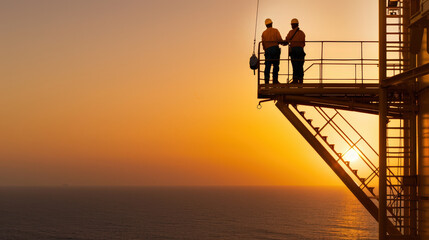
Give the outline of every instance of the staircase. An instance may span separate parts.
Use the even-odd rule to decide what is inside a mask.
[[[306,112],[299,110],[297,105],[289,104],[279,99],[276,104],[278,108],[307,141],[330,167],[362,204],[375,219],[378,220],[378,198],[374,190],[376,186],[378,178],[378,167],[373,163],[375,159],[370,159],[367,154],[363,149],[364,147],[372,149],[374,155],[378,155],[365,139],[346,120],[342,114],[334,109],[334,113],[330,114],[321,107],[314,107],[315,111],[319,114],[324,121],[324,125],[316,126],[311,119],[306,117]],[[344,146],[347,146],[344,154],[336,150],[336,145],[328,140],[328,136],[324,134],[328,128],[338,134],[342,140]],[[388,220],[387,227],[388,234],[397,236],[401,234],[397,227],[392,222]],[[360,162],[351,162],[344,157],[348,151],[354,151],[358,152]],[[344,127],[352,131],[352,133],[343,131]],[[357,136],[357,139],[350,139],[351,135]]]
[[[371,151],[373,156],[378,156],[378,154],[364,138],[346,119],[337,109],[332,109],[330,113],[321,107],[314,107],[315,112],[319,115],[324,122],[322,126],[319,127],[312,124],[313,120],[306,117],[305,111],[299,111],[297,105],[293,105],[294,108],[299,114],[311,129],[315,132],[314,136],[320,140],[321,140],[322,144],[328,147],[333,156],[335,157],[337,162],[349,173],[359,186],[369,197],[376,198],[374,191],[375,187],[371,185],[372,181],[378,176],[378,167],[372,162],[377,159],[370,159],[363,149],[363,147]],[[335,144],[328,141],[328,135],[323,133],[329,128],[337,135],[337,138],[343,142],[345,146],[343,153],[336,151]],[[366,169],[366,171],[361,173],[358,168],[353,168],[353,165],[363,165]],[[351,163],[351,161],[345,158],[350,154],[354,154],[356,157],[355,162]],[[350,131],[346,133],[344,128],[346,128]],[[356,137],[353,140],[351,136]],[[339,123],[341,120],[342,124]]]

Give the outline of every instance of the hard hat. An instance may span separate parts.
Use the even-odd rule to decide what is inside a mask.
[[[299,23],[298,19],[294,18],[291,20],[291,24],[299,24]]]
[[[265,21],[265,25],[272,24],[273,23],[271,19],[269,18],[268,17]]]

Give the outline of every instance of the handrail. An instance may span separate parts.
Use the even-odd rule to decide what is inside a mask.
[[[378,56],[366,57],[369,53],[377,52],[375,48],[378,49],[378,41],[333,41],[306,41],[307,55],[310,55],[310,58],[305,59],[304,68],[305,70],[304,83],[318,83],[322,84],[327,83],[349,83],[353,80],[355,84],[378,83],[378,75],[373,73],[378,72]],[[263,66],[265,62],[264,53],[262,49],[262,42],[258,43],[258,57],[260,60],[260,64],[258,68],[258,86],[265,83]],[[280,83],[290,83],[292,74],[291,63],[291,58],[279,58],[280,66],[287,64],[287,72],[279,72],[278,76],[287,76],[286,80],[279,79]],[[342,57],[341,52],[342,47],[346,51],[356,50],[356,57]],[[348,77],[342,77],[338,78],[332,77],[333,73],[328,68],[335,66],[337,71],[344,75],[348,75]],[[334,44],[335,49],[334,51],[327,49]],[[368,53],[369,45],[374,48]],[[345,69],[352,66],[354,69]],[[286,56],[289,56],[289,52],[286,52]],[[318,54],[321,56],[313,57]],[[318,74],[311,71],[317,72],[319,69]],[[315,46],[318,50],[314,50]],[[350,54],[342,54],[346,56]],[[269,82],[272,83],[271,79]]]

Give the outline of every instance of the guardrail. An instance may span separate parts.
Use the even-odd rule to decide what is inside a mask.
[[[306,45],[304,49],[307,55],[304,64],[304,78],[303,83],[319,84],[332,83],[375,84],[379,82],[378,77],[378,41],[306,41]],[[291,83],[292,79],[292,69],[291,60],[289,56],[289,46],[282,46],[283,52],[280,59],[279,83]],[[259,42],[258,49],[258,56],[260,63],[258,70],[258,85],[265,83],[264,74],[265,57],[261,46],[263,42]],[[282,56],[287,56],[287,58],[282,58]],[[268,82],[272,83],[272,79]],[[284,51],[286,47],[287,51]]]

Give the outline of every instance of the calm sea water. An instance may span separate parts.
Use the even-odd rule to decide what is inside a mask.
[[[377,223],[345,188],[303,187],[153,187],[83,188],[65,187],[63,188],[0,188],[0,239],[135,239],[194,239],[198,240],[221,239],[372,239],[377,239]]]

